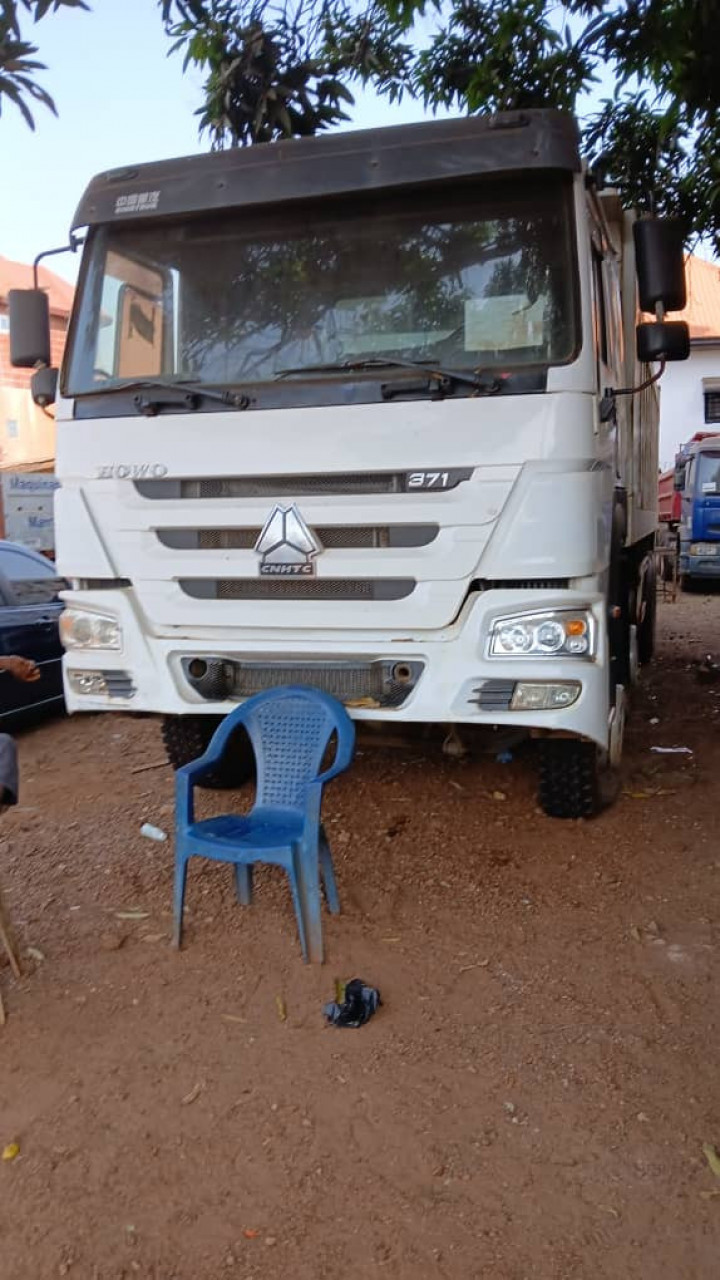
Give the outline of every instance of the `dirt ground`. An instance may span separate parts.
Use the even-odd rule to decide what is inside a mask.
[[[530,759],[451,761],[428,750],[362,751],[352,771],[328,790],[326,810],[345,913],[326,924],[327,963],[322,969],[301,964],[289,896],[281,875],[260,873],[253,909],[235,906],[229,868],[191,864],[185,949],[169,948],[173,848],[139,836],[145,819],[172,831],[172,778],[168,768],[131,772],[162,757],[156,722],[111,716],[55,721],[22,734],[23,805],[1,819],[0,870],[26,958],[21,981],[0,969],[8,1022],[0,1031],[0,1145],[19,1143],[18,1158],[0,1163],[0,1277],[4,1280],[115,1280],[137,1276],[153,1280],[358,1280],[377,1275],[413,1280],[711,1280],[720,1266],[720,1184],[703,1155],[703,1143],[720,1144],[719,889],[720,684],[702,669],[704,654],[720,655],[720,595],[685,597],[661,608],[661,656],[637,694],[620,800],[592,823],[557,823],[537,812]],[[361,1031],[326,1028],[320,1012],[338,979],[358,975],[381,988],[384,1007]],[[653,755],[651,745],[689,746],[693,755]]]

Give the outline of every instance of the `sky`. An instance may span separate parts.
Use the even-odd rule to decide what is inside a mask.
[[[98,172],[131,164],[208,150],[199,139],[195,112],[202,102],[202,74],[191,68],[183,74],[182,53],[168,57],[170,42],[164,33],[157,0],[89,0],[92,12],[68,9],[46,17],[35,27],[23,17],[23,37],[37,41],[40,60],[48,66],[39,79],[55,100],[58,117],[38,105],[35,111],[36,131],[31,133],[18,111],[7,102],[0,117],[0,255],[30,263],[39,252],[67,243],[72,216],[88,181]],[[428,117],[421,104],[407,99],[394,107],[371,92],[358,92],[349,127],[360,128],[415,121]],[[51,258],[48,267],[74,282],[80,254]],[[612,92],[609,72],[602,75],[588,106]],[[671,454],[666,441],[663,453]]]
[[[38,79],[56,101],[58,119],[40,105],[35,112],[36,131],[31,132],[16,109],[7,103],[0,118],[0,255],[30,263],[40,251],[66,243],[73,213],[90,178],[98,172],[124,165],[205,151],[209,144],[199,142],[195,110],[200,106],[202,74],[190,69],[183,75],[181,53],[167,57],[171,41],[165,36],[156,0],[90,0],[93,12],[69,9],[43,19],[36,27],[24,20],[23,38],[35,40],[47,69]],[[425,117],[421,104],[407,101],[393,108],[371,93],[360,93],[349,128],[411,122]],[[68,279],[75,280],[79,255],[57,257],[45,265]]]
[[[67,243],[72,216],[89,179],[103,170],[207,150],[208,142],[200,142],[195,112],[202,102],[202,73],[191,67],[184,74],[182,52],[167,57],[171,43],[164,33],[157,0],[88,0],[92,12],[69,9],[48,15],[36,26],[23,14],[22,35],[39,46],[38,58],[48,67],[37,79],[56,101],[57,118],[39,104],[34,111],[36,130],[31,132],[15,107],[6,102],[0,123],[0,255],[30,263],[40,251]],[[421,103],[408,98],[393,106],[371,91],[358,90],[348,129],[407,123],[429,118]],[[45,265],[74,282],[80,254],[56,257]],[[609,74],[602,73],[588,105],[613,92]],[[431,16],[419,22],[420,39],[428,37],[435,23]]]

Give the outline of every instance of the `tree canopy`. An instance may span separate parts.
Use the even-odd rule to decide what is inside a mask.
[[[157,6],[173,50],[205,73],[203,102],[198,112],[200,131],[215,148],[315,134],[348,120],[358,86],[370,84],[392,104],[407,95],[433,108],[472,113],[553,105],[579,113],[588,155],[627,202],[641,209],[681,217],[688,239],[704,235],[720,253],[720,48],[717,0],[567,0],[559,7],[555,0],[147,0]],[[32,102],[56,109],[38,80],[37,47],[21,36],[21,21],[39,20],[63,8],[88,8],[84,0],[0,0],[0,102],[13,101],[33,128]]]
[[[37,46],[22,37],[20,24],[23,13],[28,14],[36,24],[49,13],[64,8],[87,9],[86,0],[0,0],[0,114],[5,100],[15,105],[20,111],[31,130],[35,127],[30,101],[36,102],[57,114],[53,98],[36,82],[36,74],[46,69],[44,64],[36,60]]]
[[[191,62],[206,71],[205,102],[199,111],[201,132],[209,134],[213,146],[239,145],[314,134],[346,121],[354,99],[350,85],[355,81],[375,81],[392,102],[409,90],[413,50],[407,21],[389,11],[383,0],[263,0],[160,0],[165,28],[173,41],[172,50],[183,49],[186,68]]]
[[[470,113],[551,105],[580,112],[587,152],[606,177],[637,208],[681,217],[688,237],[705,236],[720,250],[720,42],[717,38],[718,0],[567,0],[562,8],[548,0],[161,0],[162,17],[177,49],[207,73],[200,125],[214,146],[239,145],[319,132],[346,120],[355,87],[369,82],[392,103],[409,94],[431,110],[438,107]],[[602,83],[609,79],[613,89],[602,94]]]

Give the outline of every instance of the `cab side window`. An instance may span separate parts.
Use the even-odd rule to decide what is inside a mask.
[[[598,355],[601,363],[607,366],[609,353],[608,334],[608,324],[603,275],[603,259],[597,247],[593,244],[592,251],[593,275],[593,287],[595,302],[595,321]]]
[[[107,256],[102,292],[101,313],[93,374],[95,381],[101,382],[109,378],[138,377],[158,377],[164,372],[165,334],[164,280],[161,273],[115,251],[110,251]]]

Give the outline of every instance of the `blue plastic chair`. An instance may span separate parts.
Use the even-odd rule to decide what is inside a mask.
[[[174,943],[181,946],[187,862],[197,856],[234,864],[237,898],[245,906],[252,901],[252,869],[255,862],[283,866],[290,881],[304,961],[323,962],[320,890],[321,872],[328,909],[337,914],[340,908],[330,848],[320,819],[324,784],[349,767],[354,753],[355,728],[343,706],[329,695],[305,686],[285,686],[265,692],[248,699],[222,721],[203,756],[176,773],[176,850],[174,904]],[[256,757],[257,783],[255,804],[248,815],[229,814],[195,822],[193,792],[195,783],[221,759],[232,734],[241,725],[245,727]],[[337,735],[335,760],[323,773],[319,772],[333,734]]]

